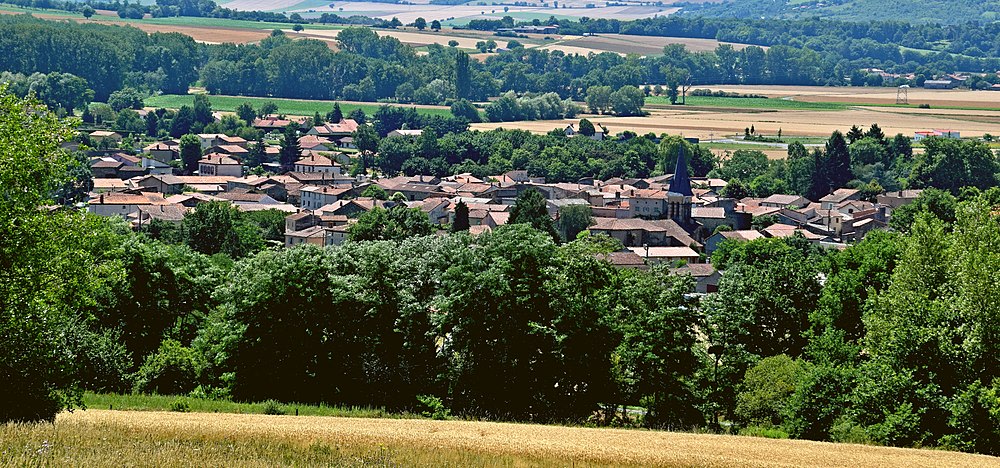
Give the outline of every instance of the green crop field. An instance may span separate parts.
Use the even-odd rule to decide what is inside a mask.
[[[301,116],[312,116],[317,112],[324,115],[332,109],[335,101],[303,100],[216,95],[209,97],[213,110],[227,112],[234,112],[237,106],[245,102],[250,102],[256,109],[266,102],[274,102],[278,107],[278,112],[288,115]],[[158,95],[146,99],[144,104],[148,107],[176,109],[184,105],[193,105],[194,95]],[[355,103],[341,102],[340,106],[344,114],[360,108],[368,115],[374,114],[383,104],[377,103]],[[449,108],[442,106],[433,108],[423,107],[416,107],[418,113],[429,115],[451,115]],[[392,104],[401,107],[414,107],[410,106]]]
[[[688,106],[736,108],[770,110],[844,110],[852,105],[844,103],[808,102],[781,99],[765,98],[711,97],[707,96],[688,96],[686,100]],[[663,105],[671,104],[666,96],[652,96],[646,98],[646,104]]]

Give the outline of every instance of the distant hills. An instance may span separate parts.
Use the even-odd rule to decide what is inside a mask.
[[[682,8],[681,15],[723,18],[747,18],[762,19],[771,18],[794,19],[817,17],[848,21],[895,20],[912,23],[963,24],[972,21],[986,23],[1000,20],[1000,1],[994,0],[731,0],[718,3],[675,3]]]

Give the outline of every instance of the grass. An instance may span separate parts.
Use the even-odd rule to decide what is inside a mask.
[[[816,102],[809,102],[768,98],[748,98],[726,97],[694,96],[688,96],[686,100],[687,106],[735,108],[769,110],[845,110],[853,105],[844,103]],[[669,99],[665,96],[651,96],[646,98],[646,104],[663,105],[670,105]]]
[[[86,393],[84,397],[85,407],[96,409],[110,409],[128,411],[170,411],[175,402],[185,402],[189,412],[202,413],[265,414],[266,402],[246,403],[179,396],[133,394],[123,395]],[[389,413],[380,408],[346,407],[336,407],[295,403],[284,403],[279,406],[288,414],[295,414],[297,409],[300,416],[326,416],[368,418],[396,418],[419,417],[411,414]]]
[[[334,101],[304,100],[214,95],[209,98],[214,111],[234,112],[237,106],[245,102],[249,102],[256,108],[267,102],[273,102],[278,105],[278,112],[288,115],[303,116],[312,116],[318,111],[322,116],[333,109]],[[145,106],[150,107],[176,109],[184,105],[193,105],[194,95],[159,95],[145,99]],[[356,109],[361,109],[368,115],[374,114],[382,104],[376,103],[369,104],[340,102],[340,107],[345,115]],[[417,112],[421,114],[451,116],[450,109],[444,106],[436,108],[430,108],[416,107]],[[411,107],[403,105],[391,104],[396,106]]]
[[[153,466],[331,466],[759,466],[997,466],[997,458],[942,451],[888,448],[858,445],[653,431],[581,428],[485,422],[278,416],[235,414],[144,412],[91,410],[60,414],[54,424],[0,425],[0,466],[68,465],[75,466],[118,466],[139,464]]]

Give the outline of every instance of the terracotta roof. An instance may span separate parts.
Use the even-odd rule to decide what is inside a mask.
[[[828,202],[839,203],[858,193],[858,190],[845,188],[841,188],[836,190],[831,194],[826,195],[819,200],[822,202]]]
[[[644,260],[642,257],[631,251],[618,251],[605,254],[595,254],[594,257],[608,262],[615,266],[622,267],[633,267],[646,269],[646,265]]]
[[[726,219],[725,209],[720,207],[693,207],[692,210],[692,217],[697,218]]]
[[[338,165],[329,158],[321,155],[310,155],[310,156],[301,158],[295,162],[296,165],[307,166],[330,167]]]
[[[689,247],[684,247],[679,246],[675,247],[628,247],[632,252],[645,259],[648,253],[648,258],[698,258],[698,253]]]
[[[744,241],[749,241],[766,237],[759,232],[755,230],[737,230],[735,231],[721,231],[720,233],[724,238],[729,239]]]
[[[229,155],[216,153],[209,153],[199,161],[199,164],[222,165],[233,165],[237,166],[241,165],[240,161],[230,157]]]
[[[717,270],[712,264],[698,263],[690,263],[682,267],[670,270],[672,273],[679,274],[687,274],[697,278],[698,277],[707,277],[713,275]]]

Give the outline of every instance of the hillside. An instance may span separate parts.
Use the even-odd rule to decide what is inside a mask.
[[[22,465],[54,463],[80,465],[122,465],[140,460],[153,465],[190,465],[263,466],[269,465],[432,466],[714,466],[846,466],[857,467],[882,466],[997,466],[997,458],[951,452],[700,434],[480,422],[246,415],[240,414],[135,412],[91,410],[61,414],[54,425],[0,426],[0,464]]]
[[[993,1],[967,0],[892,0],[733,0],[720,3],[696,3],[684,4],[682,15],[727,18],[774,18],[793,19],[818,17],[849,21],[894,20],[915,23],[929,23],[962,24],[971,21],[991,22],[998,19],[997,2]]]

